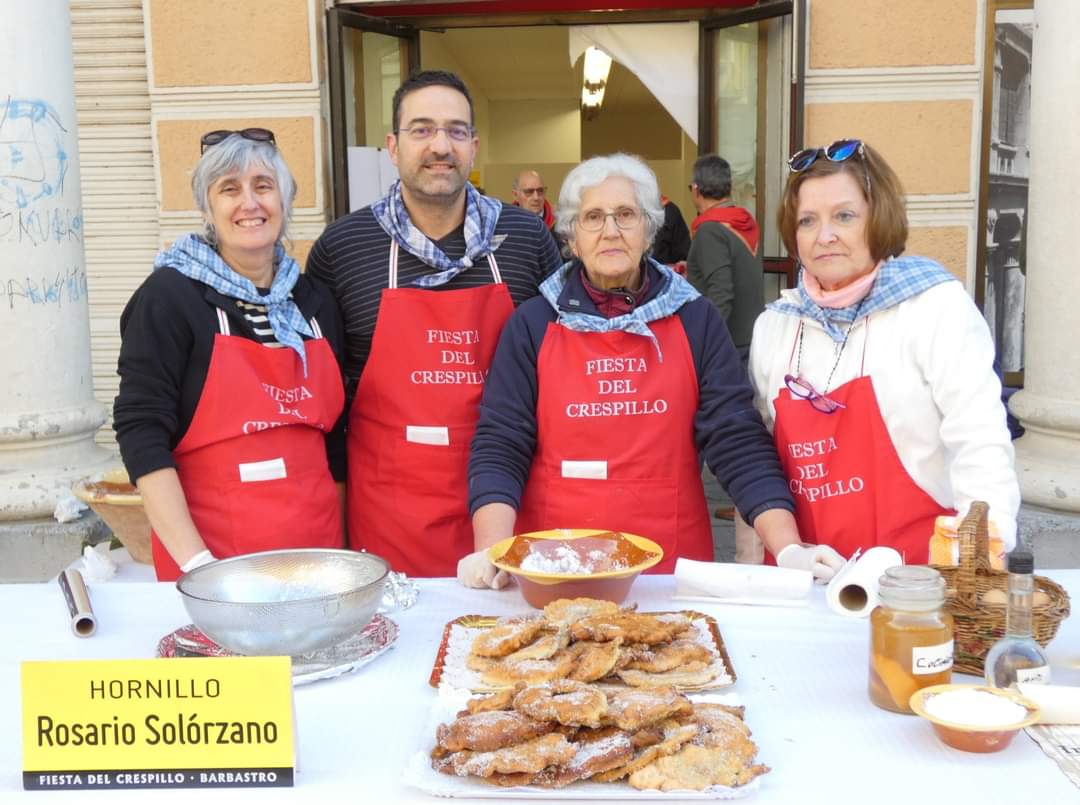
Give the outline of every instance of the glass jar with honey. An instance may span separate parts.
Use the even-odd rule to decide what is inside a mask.
[[[901,713],[910,713],[909,700],[912,694],[922,688],[950,682],[953,659],[953,617],[943,610],[945,595],[945,582],[938,570],[925,566],[900,566],[887,569],[879,581],[879,604],[870,615],[871,633],[869,667],[869,695],[872,702],[883,709]]]

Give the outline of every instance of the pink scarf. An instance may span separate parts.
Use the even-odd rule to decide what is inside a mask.
[[[802,275],[803,286],[810,299],[820,307],[832,309],[846,308],[859,302],[868,295],[880,270],[880,261],[872,271],[843,287],[833,291],[825,290],[818,281],[809,271],[803,270]]]

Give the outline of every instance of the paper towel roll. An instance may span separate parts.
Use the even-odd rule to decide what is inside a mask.
[[[1040,706],[1039,724],[1080,724],[1080,688],[1067,686],[1024,683],[1017,683],[1017,688],[1022,695]]]
[[[851,617],[866,617],[878,604],[878,585],[879,579],[886,569],[904,564],[901,555],[894,549],[882,546],[876,546],[859,555],[854,555],[827,585],[826,596],[829,607],[836,613]]]

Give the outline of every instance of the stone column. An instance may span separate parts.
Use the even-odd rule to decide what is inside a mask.
[[[105,409],[93,399],[85,260],[74,93],[71,28],[68,0],[8,0],[0,6],[0,357],[0,525],[11,526],[51,515],[59,496],[68,492],[73,481],[100,468],[113,457],[94,443],[94,433],[105,420]]]
[[[1080,513],[1080,275],[1076,236],[1080,228],[1080,208],[1077,204],[1077,182],[1080,176],[1080,50],[1075,45],[1075,34],[1080,28],[1080,3],[1070,0],[1035,0],[1031,96],[1031,155],[1028,214],[1026,319],[1025,324],[1025,388],[1011,398],[1010,407],[1027,431],[1015,444],[1017,472],[1024,502]]]

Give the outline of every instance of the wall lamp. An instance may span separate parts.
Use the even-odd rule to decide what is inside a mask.
[[[612,62],[612,58],[602,50],[594,46],[590,46],[584,52],[584,70],[582,96],[581,102],[587,117],[592,117],[599,109],[602,103]]]

